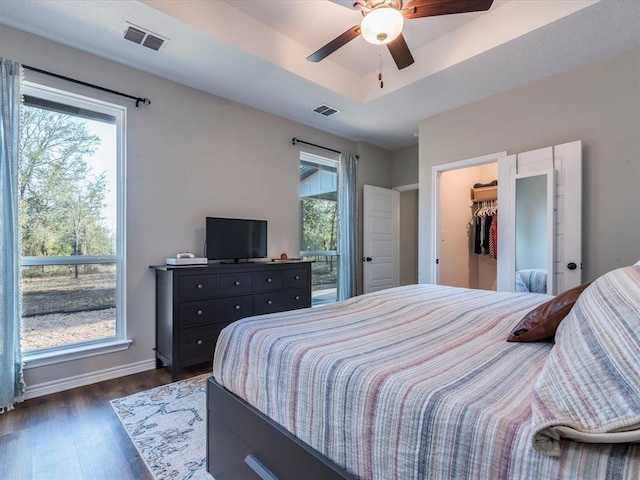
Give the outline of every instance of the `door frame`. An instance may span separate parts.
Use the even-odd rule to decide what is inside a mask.
[[[439,216],[440,206],[439,202],[440,194],[440,178],[442,173],[481,165],[496,162],[507,157],[507,151],[501,151],[461,160],[435,165],[432,168],[431,228],[431,246],[427,260],[430,266],[427,270],[428,277],[427,283],[438,284],[438,269],[439,247],[438,236],[440,220]]]

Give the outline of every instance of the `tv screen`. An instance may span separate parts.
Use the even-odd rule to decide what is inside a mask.
[[[257,220],[211,217],[206,217],[206,251],[208,260],[232,260],[236,263],[240,260],[246,260],[252,258],[265,258],[267,254],[267,222],[263,220]]]

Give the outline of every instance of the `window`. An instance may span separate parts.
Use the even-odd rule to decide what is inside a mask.
[[[124,184],[124,108],[61,91],[27,83],[23,89],[24,99],[21,127],[21,153],[19,167],[19,210],[21,237],[23,348],[27,362],[32,358],[45,358],[81,350],[91,350],[124,342]]]
[[[312,261],[312,306],[335,302],[337,298],[338,260],[337,244],[338,240],[337,203],[338,162],[327,158],[301,153],[300,172],[301,242],[301,258]]]

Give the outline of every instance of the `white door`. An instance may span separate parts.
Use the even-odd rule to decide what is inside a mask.
[[[363,199],[363,293],[381,290],[399,285],[399,191],[384,188],[365,185]]]
[[[581,257],[581,182],[582,176],[581,141],[569,143],[508,156],[504,162],[499,162],[498,259],[498,290],[514,291],[515,256],[510,235],[515,229],[511,224],[510,213],[513,208],[512,201],[512,178],[520,174],[533,174],[551,169],[555,171],[555,223],[554,228],[553,263],[552,294],[557,294],[582,283],[581,270],[582,266]]]

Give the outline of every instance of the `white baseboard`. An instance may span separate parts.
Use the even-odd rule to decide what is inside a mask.
[[[151,359],[127,365],[111,368],[89,373],[42,383],[34,385],[27,385],[24,398],[27,399],[34,398],[55,393],[112,379],[154,369],[156,364],[156,359]]]

